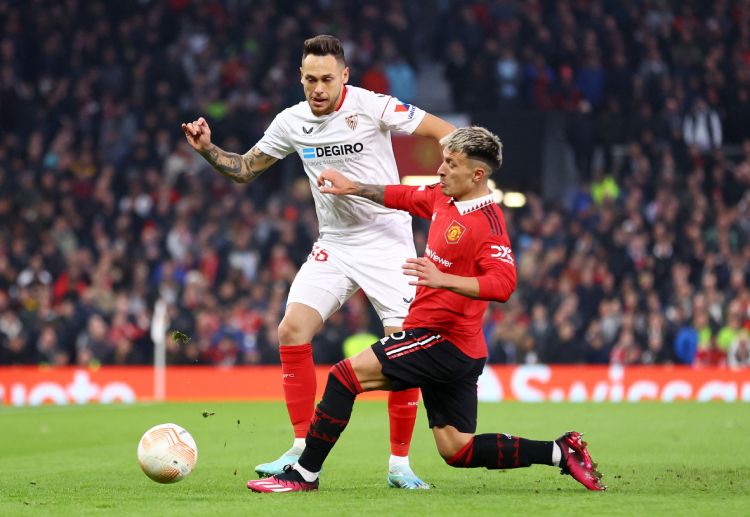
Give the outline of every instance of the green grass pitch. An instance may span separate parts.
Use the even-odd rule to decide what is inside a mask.
[[[218,403],[19,408],[0,407],[0,515],[301,515],[394,515],[573,515],[580,516],[623,515],[747,515],[750,507],[750,409],[747,405],[722,403],[632,404],[480,404],[479,432],[504,432],[539,439],[555,438],[568,429],[584,430],[594,461],[598,461],[609,489],[606,493],[591,493],[553,467],[539,466],[511,471],[489,471],[482,469],[451,469],[439,459],[421,407],[411,453],[413,468],[434,486],[433,490],[410,492],[386,488],[385,480],[388,444],[386,407],[382,402],[359,402],[349,426],[323,469],[320,492],[297,494],[253,494],[244,487],[255,464],[275,458],[291,441],[285,408],[281,403]],[[160,485],[149,480],[139,469],[134,453],[141,434],[152,425],[173,421],[189,430],[199,446],[198,468],[186,480],[173,485]],[[204,418],[203,411],[216,413]]]

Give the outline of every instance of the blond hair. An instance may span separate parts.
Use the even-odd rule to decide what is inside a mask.
[[[448,151],[466,154],[468,158],[481,161],[487,164],[491,169],[487,172],[490,174],[502,165],[502,143],[499,137],[484,127],[473,126],[458,128],[440,140],[440,142]]]

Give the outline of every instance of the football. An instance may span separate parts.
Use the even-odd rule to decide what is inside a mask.
[[[137,448],[137,457],[141,468],[146,475],[153,480],[160,483],[175,483],[187,477],[192,471],[197,463],[198,453],[196,443],[188,431],[180,426],[172,423],[167,423],[154,426],[145,432],[141,438]]]

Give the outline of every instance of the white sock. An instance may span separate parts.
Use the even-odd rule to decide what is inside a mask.
[[[296,463],[291,467],[301,474],[301,475],[305,481],[309,482],[313,482],[319,477],[319,472],[311,472],[304,468],[298,463]]]
[[[409,466],[409,456],[402,456],[390,455],[389,462],[389,469],[390,469],[398,465],[404,465]]]
[[[555,466],[559,466],[562,457],[562,453],[558,443],[553,441],[552,460],[552,464]]]
[[[292,448],[295,449],[304,450],[306,445],[305,439],[304,437],[302,438],[295,438],[293,444]]]

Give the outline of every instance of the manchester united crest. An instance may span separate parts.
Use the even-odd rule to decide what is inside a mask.
[[[445,239],[448,244],[456,244],[460,239],[467,229],[461,224],[454,219],[445,232]]]
[[[348,116],[345,119],[346,123],[351,130],[355,130],[358,122],[358,116],[359,115],[356,114]]]

